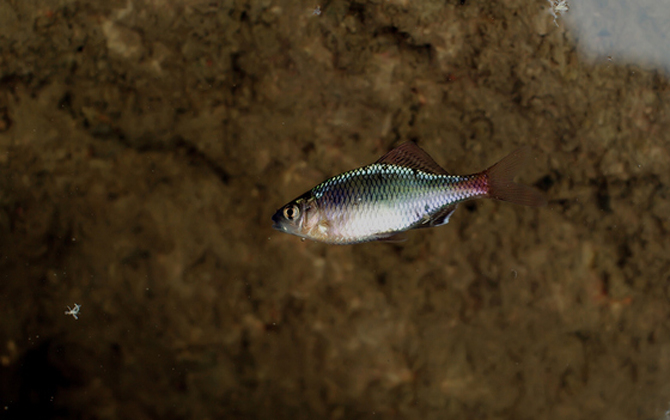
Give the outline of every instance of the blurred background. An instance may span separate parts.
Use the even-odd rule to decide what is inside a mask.
[[[103,419],[665,419],[670,405],[670,170],[670,94],[667,72],[670,9],[659,2],[425,0],[325,1],[108,0],[4,0],[0,2],[0,419]],[[334,246],[306,241],[270,229],[274,210],[329,177],[374,161],[393,146],[413,139],[452,174],[479,172],[521,145],[530,145],[533,157],[518,179],[545,191],[550,205],[537,210],[483,199],[462,205],[445,227],[411,232],[406,242]],[[66,311],[79,304],[78,320]]]

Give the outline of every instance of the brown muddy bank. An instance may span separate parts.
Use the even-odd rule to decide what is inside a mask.
[[[311,419],[317,418],[480,419],[660,419],[670,403],[669,153],[670,92],[667,79],[658,72],[610,62],[586,64],[574,49],[576,40],[560,21],[556,28],[544,2],[425,1],[328,2],[285,1],[0,1],[0,407],[7,418],[166,419],[214,418]],[[540,210],[480,200],[461,207],[446,227],[411,233],[407,242],[336,247],[301,240],[272,230],[270,217],[276,208],[329,176],[371,162],[400,141],[414,139],[451,173],[468,173],[485,168],[519,145],[530,144],[535,157],[520,178],[546,191],[551,203]],[[78,321],[63,312],[74,302],[82,305]]]

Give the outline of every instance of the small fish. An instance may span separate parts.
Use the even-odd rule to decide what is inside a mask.
[[[449,174],[424,151],[412,142],[406,142],[387,153],[374,163],[342,174],[329,179],[279,209],[273,216],[273,228],[297,236],[331,244],[350,244],[379,240],[394,240],[397,234],[412,229],[440,226],[447,223],[459,203],[476,198],[491,198],[528,206],[541,206],[547,203],[542,194],[531,187],[513,182],[513,178],[521,168],[529,153],[529,147],[521,147],[485,171],[470,175],[458,176]]]

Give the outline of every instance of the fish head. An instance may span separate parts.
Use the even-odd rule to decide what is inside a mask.
[[[314,239],[312,233],[314,229],[314,223],[319,221],[318,210],[315,199],[310,191],[280,208],[272,217],[274,229],[300,237]]]

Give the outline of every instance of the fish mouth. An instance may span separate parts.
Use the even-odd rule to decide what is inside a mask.
[[[272,217],[273,224],[272,227],[277,230],[281,231],[285,231],[285,229],[282,224],[282,220],[281,218],[280,211],[277,211]]]

